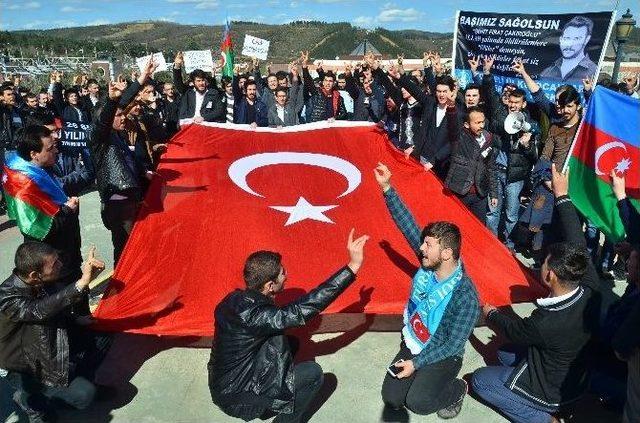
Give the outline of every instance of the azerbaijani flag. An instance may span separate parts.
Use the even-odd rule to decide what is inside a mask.
[[[234,57],[232,41],[231,39],[230,22],[226,19],[222,44],[221,45],[221,54],[223,63],[222,70],[222,76],[232,78],[234,71]]]
[[[624,239],[625,231],[618,213],[617,202],[612,190],[610,173],[613,169],[618,175],[625,175],[627,194],[633,205],[640,211],[640,100],[597,86],[588,103],[586,113],[569,158],[569,189],[571,198],[577,209],[609,237],[613,241]]]
[[[19,228],[22,233],[39,240],[44,239],[50,231],[54,217],[61,207],[68,199],[59,183],[43,169],[25,160],[13,153],[8,158],[3,170],[2,182],[7,205],[7,210],[9,218],[16,221]]]

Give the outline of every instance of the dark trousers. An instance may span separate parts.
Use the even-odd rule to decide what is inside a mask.
[[[385,404],[394,409],[405,407],[417,414],[425,415],[433,413],[458,401],[464,394],[462,384],[455,382],[462,365],[462,358],[456,356],[447,358],[441,361],[427,365],[417,370],[409,377],[398,379],[387,373],[382,386],[382,397]],[[410,360],[414,356],[402,341],[400,350],[393,360],[392,364],[401,359]]]
[[[126,199],[122,200],[110,200],[102,204],[101,215],[103,223],[111,232],[112,241],[114,249],[114,267],[116,266],[119,259],[125,246],[132,229],[139,207],[139,202],[133,199]]]
[[[292,414],[279,414],[273,421],[273,423],[295,423],[304,421],[303,417],[310,404],[322,386],[324,378],[322,369],[319,364],[311,361],[300,363],[294,366],[295,399],[294,406],[294,410]]]
[[[9,384],[14,389],[13,398],[16,403],[29,418],[30,423],[36,423],[48,421],[53,414],[53,409],[50,402],[51,399],[62,401],[78,409],[83,409],[89,406],[95,396],[95,387],[92,383],[97,369],[106,356],[111,345],[112,339],[111,335],[97,333],[80,327],[75,327],[69,330],[70,345],[69,368],[69,386],[50,387],[43,385],[33,375],[9,371],[6,377]]]
[[[469,192],[465,195],[458,195],[458,197],[465,205],[476,217],[481,222],[486,225],[486,217],[488,206],[488,201],[487,197],[481,197],[475,192]]]
[[[502,366],[490,366],[479,369],[474,372],[472,380],[473,389],[476,394],[506,416],[513,422],[520,423],[547,423],[551,421],[551,414],[555,409],[546,408],[517,394],[505,386],[515,367],[522,357],[519,351],[512,352],[501,350],[498,353],[498,358]]]

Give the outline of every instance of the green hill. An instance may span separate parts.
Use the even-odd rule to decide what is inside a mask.
[[[187,25],[151,21],[33,31],[0,32],[0,44],[14,56],[21,51],[26,56],[37,54],[35,50],[63,54],[91,54],[95,51],[102,57],[121,58],[125,56],[141,56],[147,51],[162,51],[169,57],[179,50],[218,48],[223,34],[223,26]],[[328,59],[348,55],[365,37],[384,55],[394,56],[402,52],[407,57],[422,57],[422,52],[429,49],[440,49],[443,55],[451,54],[451,34],[440,34],[421,31],[391,31],[380,28],[370,31],[355,27],[348,23],[329,23],[313,21],[304,21],[280,25],[271,25],[248,22],[233,22],[232,35],[237,51],[241,50],[244,35],[248,34],[271,41],[270,60],[277,62],[288,61],[299,56],[300,50],[309,50],[312,58]]]

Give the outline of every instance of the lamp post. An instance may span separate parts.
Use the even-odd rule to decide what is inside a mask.
[[[618,83],[619,70],[623,49],[624,43],[628,40],[632,30],[636,23],[628,8],[627,11],[616,23],[616,39],[617,43],[616,48],[616,53],[614,66],[612,74],[612,79],[614,83]]]

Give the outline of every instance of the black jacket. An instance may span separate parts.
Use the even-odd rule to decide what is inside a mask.
[[[71,284],[51,295],[47,295],[45,291],[25,284],[18,276],[13,274],[0,285],[0,368],[17,372],[30,374],[46,386],[66,386],[69,382],[69,339],[67,315],[62,311],[80,299],[83,294],[78,291],[75,284]]]
[[[200,110],[200,115],[206,122],[226,122],[226,109],[223,97],[217,89],[213,88],[209,88],[205,93]],[[179,119],[188,119],[193,118],[195,114],[196,98],[196,92],[194,88],[191,88],[184,84],[180,68],[173,68],[173,78],[176,89],[181,95],[178,115]]]
[[[414,150],[412,154],[416,158],[425,160],[433,164],[436,170],[446,168],[448,163],[451,151],[451,145],[449,141],[447,118],[446,114],[438,127],[437,124],[437,110],[438,106],[434,96],[426,95],[421,88],[411,81],[407,75],[403,75],[398,82],[398,86],[407,90],[422,106],[422,113],[418,130],[414,138]]]
[[[3,152],[2,148],[15,149],[18,141],[20,138],[23,128],[23,124],[22,119],[17,108],[10,108],[1,104],[0,105],[0,151]],[[15,113],[15,117],[20,117],[21,122],[14,121],[14,111]],[[4,163],[4,156],[0,159],[0,163]]]
[[[519,132],[515,134],[507,134],[504,130],[504,120],[495,123],[503,128],[498,133],[500,136],[500,149],[507,157],[507,182],[515,182],[529,179],[533,167],[537,161],[538,157],[538,135],[532,135],[527,148],[518,141],[523,133]],[[535,124],[526,111],[523,111],[527,122]]]
[[[311,95],[307,104],[308,111],[306,109],[307,123],[325,120],[329,118],[334,118],[337,120],[343,120],[347,119],[347,112],[344,103],[344,101],[337,90],[333,90],[331,93],[331,98],[324,95],[322,91],[316,88],[307,68],[303,66],[303,76],[304,90]],[[333,114],[331,116],[327,116],[327,109],[326,105],[327,101],[333,101],[332,110]]]
[[[292,354],[284,333],[285,329],[304,325],[309,319],[318,314],[333,301],[355,280],[355,276],[348,267],[344,267],[319,286],[294,302],[281,308],[275,305],[269,298],[254,290],[236,290],[225,297],[215,310],[215,332],[209,364],[209,386],[213,402],[229,415],[241,418],[248,421],[259,416],[268,409],[281,413],[289,414],[293,412],[293,403],[295,398]]]
[[[50,230],[44,239],[34,239],[24,234],[25,241],[34,240],[44,242],[57,250],[63,266],[60,273],[60,279],[75,278],[80,278],[82,260],[81,251],[81,240],[79,218],[79,210],[74,211],[65,205],[62,205],[54,216]],[[53,167],[44,170],[59,182],[67,196],[77,196],[92,184],[93,180],[92,174],[85,168],[81,168],[65,176],[57,164]]]
[[[596,332],[600,311],[599,278],[593,265],[589,259],[587,271],[576,293],[567,299],[550,306],[538,306],[528,318],[511,317],[497,312],[490,313],[487,320],[501,329],[512,342],[527,346],[527,358],[517,365],[507,382],[506,386],[516,394],[546,407],[557,408],[562,404],[576,399],[584,392],[588,384],[587,369],[589,353],[588,343],[592,335]],[[567,196],[556,199],[556,208],[564,234],[564,240],[587,248],[581,225],[575,208]]]
[[[92,125],[87,141],[87,145],[90,150],[95,169],[97,186],[102,203],[108,201],[113,194],[118,194],[137,199],[141,199],[145,186],[144,174],[146,170],[143,165],[129,149],[126,143],[118,133],[111,128],[119,103],[108,98],[103,108]],[[140,84],[135,80],[123,94],[119,102],[124,107],[130,103],[140,89]]]
[[[483,131],[485,141],[482,148],[476,139],[468,130],[460,128],[455,106],[447,109],[448,132],[452,149],[449,169],[444,184],[452,191],[460,195],[466,195],[473,187],[480,198],[488,195],[492,198],[497,198],[497,191],[498,181],[495,166],[496,150],[493,146],[494,135],[487,131]]]

